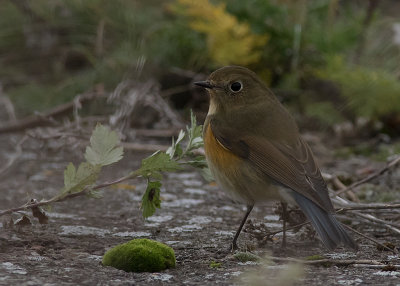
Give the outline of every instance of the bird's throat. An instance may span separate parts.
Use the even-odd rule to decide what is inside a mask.
[[[218,105],[218,104],[215,99],[214,100],[211,96],[210,98],[210,102],[209,106],[208,115],[213,115],[217,113]]]

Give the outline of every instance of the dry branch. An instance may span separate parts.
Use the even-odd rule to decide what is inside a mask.
[[[337,176],[333,176],[332,178],[332,182],[334,186],[335,186],[340,190],[342,190],[346,188],[346,187]],[[356,196],[352,190],[347,190],[346,193],[351,200],[355,202],[360,202],[360,201],[357,196]]]
[[[0,126],[0,133],[18,132],[29,128],[48,125],[52,125],[52,118],[56,116],[60,116],[72,111],[76,105],[77,101],[81,104],[85,102],[90,101],[97,97],[98,93],[94,92],[90,92],[77,96],[73,101],[66,103],[62,104],[42,113],[39,115],[35,115],[29,116],[20,120],[10,122]]]
[[[336,192],[335,195],[337,196],[345,192],[369,181],[383,174],[395,166],[400,162],[400,156],[399,156],[390,162],[383,168],[367,177],[356,182],[347,187]]]
[[[274,261],[280,262],[299,263],[304,265],[323,266],[333,266],[331,265],[340,266],[349,266],[351,265],[357,267],[367,267],[377,269],[383,269],[388,266],[387,261],[383,262],[375,260],[361,259],[360,260],[354,259],[329,259],[309,260],[305,260],[292,258],[278,257],[268,257]],[[400,269],[400,265],[389,265],[394,269]]]
[[[352,213],[356,215],[372,222],[378,225],[384,226],[385,227],[389,229],[398,234],[400,234],[400,230],[397,228],[400,228],[400,225],[395,223],[394,223],[379,219],[375,217],[370,214],[363,214],[359,212],[356,211],[352,212]]]
[[[48,200],[43,200],[39,202],[33,202],[31,201],[19,207],[13,208],[6,210],[0,212],[0,216],[9,214],[26,209],[30,209],[57,202],[60,202],[72,198],[90,194],[91,191],[101,189],[112,185],[117,184],[130,179],[137,177],[139,175],[132,173],[128,175],[120,178],[111,182],[107,182],[93,186],[94,187],[87,186],[82,190],[78,192],[70,193],[66,195],[61,197],[58,195]]]
[[[364,234],[356,230],[345,224],[342,225],[351,231],[364,238],[373,242],[381,247],[383,248],[381,249],[385,249],[392,252],[392,253],[396,254],[399,252],[395,249],[392,249],[381,243],[375,239],[367,236]]]
[[[348,206],[337,209],[337,212],[339,212],[351,210],[385,210],[400,209],[400,204],[374,204],[376,203],[370,204],[352,204],[352,203]]]

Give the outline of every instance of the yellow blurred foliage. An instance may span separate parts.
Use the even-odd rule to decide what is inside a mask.
[[[223,3],[216,5],[211,4],[208,0],[177,0],[175,4],[171,6],[173,12],[184,16],[188,18],[190,27],[194,30],[206,34],[208,53],[211,59],[218,65],[228,65],[232,64],[243,65],[247,65],[258,61],[261,56],[261,52],[260,48],[265,45],[268,39],[268,35],[259,35],[252,33],[248,23],[240,23],[237,18],[226,11],[226,5]]]

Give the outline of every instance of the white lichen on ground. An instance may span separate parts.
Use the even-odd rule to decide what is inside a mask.
[[[60,235],[66,236],[73,235],[84,236],[88,235],[92,235],[104,237],[106,234],[110,234],[110,231],[105,229],[94,227],[86,226],[72,225],[63,225],[62,227],[61,225],[62,232],[61,230]]]
[[[4,269],[5,270],[11,274],[15,274],[26,275],[27,273],[27,271],[23,268],[19,266],[9,262],[4,262],[0,264],[0,268]]]

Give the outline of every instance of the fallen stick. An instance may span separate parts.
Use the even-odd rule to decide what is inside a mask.
[[[90,194],[91,191],[101,189],[113,185],[123,182],[127,180],[132,179],[138,176],[135,172],[128,175],[115,180],[111,182],[107,182],[103,183],[93,186],[88,186],[79,192],[69,193],[62,197],[56,196],[52,198],[47,200],[43,200],[39,202],[34,200],[34,202],[30,201],[22,206],[9,209],[0,212],[0,216],[9,214],[27,209],[30,209],[46,205],[57,202],[61,202],[68,199],[81,196]]]
[[[340,190],[342,190],[346,188],[346,187],[340,180],[337,176],[332,176],[332,181],[333,185],[334,185]],[[346,193],[350,199],[354,202],[360,202],[360,201],[357,196],[356,196],[352,190],[347,190]]]
[[[337,212],[349,211],[354,210],[370,210],[368,209],[375,210],[383,210],[396,209],[400,209],[400,204],[357,204],[349,203],[350,206],[339,208],[338,207]]]
[[[342,225],[351,231],[364,238],[373,242],[383,248],[396,254],[398,253],[397,251],[386,246],[375,239],[372,238],[367,236],[345,224]],[[265,237],[265,240],[269,239],[268,238],[284,231],[281,228],[280,230],[272,232],[267,233]],[[310,223],[310,221],[307,221],[300,224],[293,226],[289,228],[286,228],[286,231],[294,229],[305,225]]]
[[[359,268],[364,268],[381,269],[386,269],[384,268],[389,267],[392,269],[389,271],[398,270],[400,269],[400,265],[396,264],[395,265],[391,264],[383,265],[377,265],[359,264],[354,264],[351,266]],[[384,270],[387,271],[389,270]]]
[[[78,102],[82,104],[83,103],[91,100],[98,96],[98,93],[94,92],[91,92],[80,95],[78,95],[75,99],[70,102],[62,104],[42,113],[39,115],[32,115],[16,121],[9,122],[4,125],[0,126],[0,133],[5,133],[16,132],[24,130],[29,128],[47,125],[51,124],[51,119],[55,116],[59,116],[69,112],[73,110],[77,103]]]
[[[358,216],[375,223],[381,226],[383,226],[389,229],[398,234],[400,234],[400,230],[398,229],[400,226],[399,224],[394,223],[379,219],[369,214],[364,214],[354,211],[352,213]]]
[[[356,182],[347,187],[336,192],[335,193],[336,196],[348,191],[348,190],[353,189],[358,186],[367,182],[383,174],[393,167],[397,165],[400,161],[400,156],[397,157],[397,158],[393,160],[389,163],[383,168],[367,177]]]
[[[371,265],[384,267],[386,264],[382,262],[374,260],[369,260],[363,259],[359,260],[355,259],[342,259],[344,260],[336,259],[329,259],[307,260],[293,258],[277,257],[276,257],[270,257],[271,260],[282,262],[290,262],[299,263],[307,265],[331,265],[346,266],[354,264],[363,265]]]
[[[399,252],[395,249],[392,249],[381,243],[375,239],[368,236],[356,230],[345,224],[342,224],[344,227],[360,236],[375,243],[376,244],[382,247],[382,248],[392,252],[392,253],[396,254]]]

